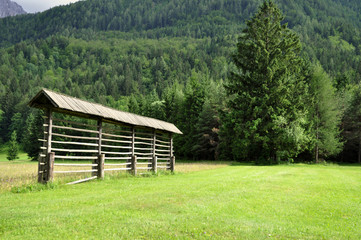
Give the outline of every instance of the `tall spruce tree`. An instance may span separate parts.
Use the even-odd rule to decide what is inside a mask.
[[[9,161],[14,160],[19,158],[18,155],[18,149],[17,136],[16,131],[13,131],[11,135],[8,148],[7,157],[7,158]]]
[[[250,20],[239,38],[236,52],[233,56],[233,61],[238,70],[231,72],[229,80],[225,87],[231,98],[228,104],[229,112],[225,119],[229,121],[226,125],[232,128],[230,132],[234,132],[230,146],[234,159],[240,159],[261,161],[268,164],[273,163],[280,159],[291,158],[298,154],[308,142],[308,136],[304,128],[307,123],[304,103],[307,96],[307,88],[304,80],[303,67],[303,61],[300,55],[300,41],[296,34],[289,30],[286,24],[282,24],[284,17],[275,4],[271,0],[266,0],[261,6],[255,16]]]

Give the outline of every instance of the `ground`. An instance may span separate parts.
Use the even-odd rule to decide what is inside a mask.
[[[177,164],[176,174],[145,175],[141,177],[134,177],[127,175],[106,177],[105,181],[95,181],[71,186],[57,183],[42,189],[35,184],[30,188],[12,186],[13,192],[9,191],[9,186],[0,193],[0,239],[39,239],[43,238],[60,239],[191,239],[361,239],[361,166],[317,165],[306,165],[302,164],[271,166],[260,166],[205,162],[200,164]],[[0,165],[0,170],[3,174],[7,164],[5,173],[12,172],[16,175],[22,175],[18,172],[29,171],[31,177],[36,171],[36,163],[22,162],[9,163],[2,161]],[[24,193],[13,193],[17,190]],[[1,187],[5,186],[2,179]]]

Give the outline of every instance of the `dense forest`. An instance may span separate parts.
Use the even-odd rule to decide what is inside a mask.
[[[228,151],[223,146],[230,140],[222,129],[222,122],[229,108],[227,104],[229,95],[224,86],[229,80],[230,73],[236,69],[231,56],[236,51],[238,39],[246,25],[246,21],[253,16],[263,1],[239,0],[166,1],[162,0],[133,1],[127,0],[88,0],[65,6],[57,7],[41,13],[0,19],[0,140],[3,144],[9,141],[13,132],[17,131],[17,140],[25,146],[36,139],[33,135],[40,115],[26,105],[41,87],[47,88],[123,110],[161,119],[175,123],[184,134],[175,138],[175,149],[178,156],[186,158],[203,159],[241,158],[237,155],[223,154]],[[302,45],[299,55],[305,60],[305,76],[308,80],[310,96],[305,104],[312,106],[307,112],[308,119],[319,119],[308,126],[311,133],[315,125],[326,136],[329,128],[323,124],[330,116],[320,114],[322,107],[331,106],[325,111],[335,117],[338,129],[333,129],[343,146],[333,145],[337,151],[320,151],[321,158],[347,162],[356,162],[360,153],[360,127],[358,121],[361,117],[360,105],[361,47],[360,43],[361,15],[361,3],[356,0],[304,0],[295,2],[279,0],[275,1],[286,17],[282,22],[296,33]],[[296,161],[312,161],[314,148],[310,147],[298,152]]]

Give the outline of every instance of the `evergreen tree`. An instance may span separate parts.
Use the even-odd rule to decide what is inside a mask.
[[[231,148],[234,159],[258,160],[267,163],[275,163],[278,159],[294,157],[302,150],[308,139],[304,126],[306,122],[306,114],[304,102],[307,97],[306,86],[302,70],[303,61],[300,57],[300,42],[298,37],[288,29],[286,24],[281,24],[284,18],[275,4],[268,0],[263,3],[254,17],[250,20],[239,39],[236,52],[233,56],[233,61],[238,70],[230,73],[229,81],[225,86],[227,91],[231,98],[228,104],[230,111],[226,119],[231,121],[230,125],[234,133],[232,137]]]
[[[340,137],[340,131],[339,127],[341,114],[338,108],[338,103],[335,94],[335,90],[329,77],[324,71],[321,66],[317,65],[313,71],[310,80],[310,93],[312,97],[312,107],[309,107],[313,124],[312,131],[313,138],[315,139],[313,146],[315,157],[315,161],[319,162],[319,156],[326,157],[338,154],[342,149],[342,143]]]
[[[19,158],[18,155],[18,149],[17,136],[16,131],[13,131],[11,135],[11,137],[9,143],[7,155],[7,158],[9,161],[14,160]]]
[[[26,122],[23,142],[24,150],[27,154],[33,161],[37,160],[37,159],[39,155],[39,151],[41,144],[38,139],[44,138],[43,137],[43,132],[42,123],[43,125],[42,111],[37,111],[37,113],[35,116],[31,113],[26,120]]]

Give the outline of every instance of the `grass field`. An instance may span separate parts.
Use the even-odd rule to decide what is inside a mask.
[[[0,195],[0,239],[123,239],[341,239],[361,239],[361,167],[353,166],[292,165],[270,166],[255,166],[218,164],[214,165],[210,163],[194,164],[177,164],[177,174],[143,177],[131,177],[127,176],[108,178],[104,181],[95,181],[77,185],[60,185],[41,191],[30,191],[26,193],[14,193],[4,190]],[[11,163],[11,165],[26,165],[30,168],[37,165],[30,163]]]

